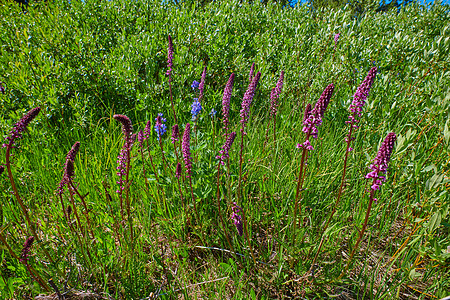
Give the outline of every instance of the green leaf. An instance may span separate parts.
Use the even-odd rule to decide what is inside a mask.
[[[428,222],[428,227],[429,233],[431,233],[436,229],[440,227],[441,219],[441,213],[442,212],[438,211],[433,214],[433,215],[430,219],[429,224]]]

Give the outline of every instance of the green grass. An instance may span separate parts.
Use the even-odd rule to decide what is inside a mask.
[[[31,248],[29,264],[46,283],[51,278],[62,292],[65,281],[72,292],[87,291],[104,297],[138,299],[158,295],[162,298],[208,299],[337,298],[364,299],[439,299],[449,294],[449,140],[450,79],[449,75],[450,23],[445,6],[434,6],[428,10],[412,4],[403,10],[377,14],[369,12],[356,20],[346,9],[325,11],[315,19],[305,8],[283,9],[276,5],[247,4],[230,1],[199,6],[162,4],[157,1],[90,1],[69,3],[34,3],[25,14],[13,4],[0,4],[0,79],[7,91],[0,95],[0,126],[5,138],[16,121],[31,108],[39,106],[43,109],[13,151],[12,173],[19,192],[37,229],[38,239]],[[5,171],[0,177],[1,215],[0,232],[6,243],[0,242],[1,265],[0,298],[22,298],[51,293],[32,279],[26,267],[17,260],[27,237],[31,234]],[[191,150],[194,157],[192,183],[200,220],[196,220],[187,180],[182,187],[184,201],[190,205],[185,216],[176,178],[172,175],[177,161],[169,135],[173,122],[166,71],[168,33],[174,41],[173,95],[181,133],[191,119],[190,106],[195,95],[190,86],[193,80],[199,80],[204,64],[208,65],[202,113],[191,135]],[[154,128],[142,161],[137,141],[132,150],[129,190],[133,233],[132,237],[127,213],[122,223],[116,180],[117,157],[123,143],[120,125],[112,116],[121,113],[131,118],[136,133],[160,112],[164,113],[168,130],[162,141],[170,171],[165,171]],[[346,186],[338,209],[324,235],[313,276],[309,270],[320,243],[323,226],[332,211],[341,181],[348,109],[356,89],[374,64],[379,68],[349,157]],[[307,103],[314,105],[325,87],[333,81],[335,89],[308,160],[300,215],[292,220],[301,153],[294,147],[305,140],[302,131],[303,107]],[[386,134],[393,131],[398,138],[389,166],[387,178],[376,198],[361,245],[352,260],[348,261],[364,221],[370,185],[364,177]],[[220,183],[221,207],[233,250],[219,221],[217,202],[217,155],[224,142],[221,130],[221,105],[224,86],[233,71],[236,75],[230,109],[230,128],[238,133],[230,152],[229,186],[223,169]],[[83,229],[75,227],[65,219],[56,190],[62,178],[66,153],[77,140],[82,144],[75,160],[75,182],[88,207],[91,227],[87,228],[82,202],[75,196],[76,206]],[[238,198],[240,127],[239,111],[252,61],[262,74],[251,109],[251,116],[244,141],[242,196]],[[263,148],[269,115],[270,93],[282,69],[286,72],[277,120],[276,141],[270,133],[267,145]],[[231,219],[231,202],[236,200],[245,212],[255,264],[245,236],[239,237]],[[335,51],[333,38],[335,32],[342,33]],[[149,153],[157,170],[158,182],[150,166]],[[71,202],[67,189],[62,198],[66,206]],[[219,112],[212,121],[208,114],[213,108]],[[5,163],[5,150],[1,148],[0,165]],[[295,233],[293,224],[300,222]]]

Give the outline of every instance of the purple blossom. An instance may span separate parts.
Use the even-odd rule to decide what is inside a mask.
[[[235,203],[237,202],[233,202],[232,213],[231,218],[233,221],[234,225],[235,225],[238,232],[239,236],[242,236],[243,234],[243,224],[241,214],[240,216],[241,208]]]
[[[199,99],[195,98],[194,97],[194,101],[191,107],[192,107],[191,112],[192,116],[192,120],[196,120],[198,115],[199,115],[202,109],[201,102],[200,104]]]
[[[340,33],[336,33],[334,37],[335,46],[336,48],[340,35]]]
[[[64,191],[64,186],[69,184],[72,179],[73,179],[74,175],[74,162],[76,155],[79,150],[80,146],[80,142],[77,141],[72,147],[71,149],[66,156],[66,159],[64,167],[64,172],[63,177],[59,184],[57,191],[58,195],[62,195]]]
[[[302,130],[307,136],[307,140],[311,136],[317,138],[318,131],[317,127],[321,125],[322,121],[322,118],[331,98],[332,94],[334,90],[334,85],[330,83],[325,89],[315,106],[312,110],[308,112],[308,117],[304,119],[304,126]],[[305,118],[307,112],[305,110]]]
[[[180,178],[181,174],[181,163],[178,162],[176,168],[176,170],[175,175],[177,179]]]
[[[314,150],[314,149],[311,145],[309,140],[307,140],[302,144],[297,144],[296,148],[298,149],[305,148],[310,151]]]
[[[2,82],[0,82],[0,92],[3,94],[5,94],[5,89]]]
[[[19,261],[23,264],[27,265],[28,263],[28,258],[31,247],[34,241],[34,237],[32,236],[30,236],[25,242],[21,252],[20,260]]]
[[[8,140],[11,145],[13,145],[15,140],[21,138],[24,131],[31,121],[38,115],[40,111],[40,107],[38,107],[31,110],[26,114],[16,123],[14,127],[10,132],[9,136],[5,139]],[[3,147],[7,147],[7,145],[3,143]]]
[[[113,117],[122,124],[122,130],[124,137],[125,141],[117,159],[117,173],[116,173],[119,177],[117,184],[119,185],[119,189],[116,192],[121,196],[126,184],[125,183],[124,176],[126,176],[127,171],[128,167],[131,149],[137,136],[132,133],[133,129],[131,121],[127,116],[123,115],[114,115]]]
[[[0,165],[0,176],[4,171],[4,166],[2,165]]]
[[[276,87],[272,89],[271,95],[270,98],[271,98],[270,113],[271,117],[275,117],[277,112],[278,104],[278,99],[283,87],[284,71],[281,71],[281,73],[278,81]]]
[[[172,142],[174,145],[177,140],[178,142],[179,137],[179,128],[178,124],[174,124],[176,125],[173,125],[172,130]]]
[[[167,130],[167,128],[165,124],[166,120],[167,119],[163,118],[163,113],[158,113],[157,119],[156,117],[155,120],[155,130],[157,134],[157,140],[159,141],[162,136]]]
[[[242,104],[240,112],[242,128],[241,129],[242,134],[245,134],[245,127],[247,122],[248,122],[250,110],[250,106],[252,102],[256,88],[257,85],[260,78],[261,74],[262,73],[258,72],[249,85],[247,90],[244,95]]]
[[[149,138],[151,133],[151,129],[152,125],[151,126],[151,121],[149,120],[146,124],[146,126],[144,130],[144,140],[150,139]]]
[[[233,143],[236,136],[236,132],[232,132],[228,137],[225,143],[222,147],[220,151],[219,150],[220,155],[215,157],[218,159],[219,159],[221,164],[224,165],[225,159],[226,161],[229,157],[229,151]]]
[[[168,62],[167,60],[168,65],[168,69],[166,73],[167,76],[170,76],[172,72],[173,62],[173,54],[174,50],[173,49],[173,45],[172,40],[170,34],[168,37]]]
[[[206,74],[207,67],[205,66],[203,71],[202,73],[201,80],[199,86],[199,101],[201,101],[203,97],[204,90],[204,86],[205,82]]]
[[[226,133],[228,131],[229,119],[229,113],[230,101],[232,93],[233,86],[235,75],[236,74],[232,73],[229,78],[227,83],[224,89],[222,104],[223,124],[223,128]]]
[[[131,121],[127,116],[119,114],[117,114],[113,116],[114,119],[122,124],[122,132],[124,136],[125,141],[128,142],[129,142],[132,136],[133,129]]]
[[[368,168],[372,171],[367,174],[364,178],[373,178],[374,180],[372,186],[371,185],[372,190],[377,190],[381,188],[382,182],[386,181],[384,174],[386,173],[390,159],[394,146],[396,140],[396,136],[394,132],[390,132],[387,136],[380,147],[377,155],[373,164]]]
[[[142,150],[144,141],[144,134],[142,130],[138,132],[137,139],[138,140],[140,149]]]
[[[377,72],[377,67],[372,67],[368,73],[368,74],[364,80],[358,88],[353,96],[353,100],[351,105],[349,109],[352,114],[353,115],[349,116],[350,121],[347,121],[347,123],[351,123],[353,124],[358,122],[356,119],[357,115],[359,118],[361,115],[363,105],[364,106],[372,85]]]
[[[192,172],[192,165],[191,160],[192,160],[191,156],[190,147],[190,123],[187,123],[185,129],[183,136],[182,143],[182,150],[186,171],[188,179],[191,176]]]
[[[255,64],[253,61],[249,74],[249,82],[251,83],[254,77]]]
[[[200,84],[198,81],[194,80],[191,86],[193,90],[198,89],[199,88],[199,84]]]

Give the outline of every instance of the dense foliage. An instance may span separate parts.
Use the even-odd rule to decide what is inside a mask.
[[[0,238],[1,262],[0,297],[17,298],[51,292],[50,277],[62,292],[65,281],[73,294],[82,290],[108,298],[176,297],[180,292],[186,298],[282,298],[287,296],[311,298],[337,294],[359,299],[444,297],[449,289],[449,254],[450,84],[450,17],[445,6],[422,7],[413,3],[401,9],[384,12],[368,11],[356,18],[351,5],[339,10],[326,8],[313,15],[305,5],[289,9],[273,3],[218,1],[201,5],[154,1],[83,1],[31,3],[25,11],[14,3],[0,4],[0,128],[8,144],[0,150],[1,219]],[[377,69],[347,161],[343,163],[350,105],[359,86],[373,66]],[[317,138],[305,141],[304,112],[310,103],[313,107],[328,84],[334,83],[330,103],[321,117]],[[384,152],[390,159],[386,182],[374,195],[365,177],[380,147],[393,149],[392,131],[397,139],[392,153]],[[234,145],[224,146],[222,97],[231,73],[235,74],[229,107],[228,133],[236,132]],[[168,35],[173,40],[173,68],[168,72]],[[178,141],[172,144],[170,127],[179,125]],[[181,176],[177,164],[190,167],[190,172]],[[66,207],[79,210],[76,219],[71,219]],[[277,83],[282,70],[285,74],[282,90]],[[273,101],[272,89],[277,85],[279,99]],[[340,193],[342,170],[348,172]],[[248,74],[254,61],[254,77]],[[38,106],[21,121],[23,114]],[[254,91],[247,88],[253,79]]]

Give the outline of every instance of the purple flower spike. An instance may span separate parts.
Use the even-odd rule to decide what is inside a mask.
[[[239,236],[242,236],[243,234],[243,227],[242,218],[240,214],[241,209],[234,201],[233,203],[231,220],[232,218],[234,225],[235,225],[238,232]]]
[[[133,129],[131,121],[127,116],[119,114],[117,114],[113,116],[113,118],[122,124],[122,132],[124,136],[125,141],[128,142],[131,138]]]
[[[176,168],[176,170],[175,175],[177,179],[181,177],[181,163],[178,162]]]
[[[79,150],[80,146],[80,142],[78,140],[72,147],[70,151],[68,153],[66,157],[66,160],[70,160],[70,161],[74,162],[75,158],[76,155]]]
[[[309,118],[311,110],[312,110],[312,108],[311,104],[308,103],[306,107],[304,112],[303,123],[305,123],[308,118]]]
[[[129,162],[130,152],[136,138],[136,135],[132,133],[133,129],[131,121],[127,116],[123,115],[114,115],[113,117],[122,124],[122,130],[124,137],[125,142],[118,156],[117,161],[118,166],[117,167],[117,174],[119,177],[117,183],[119,186],[119,188],[116,192],[121,196],[126,184],[125,183],[124,176],[126,176],[127,169]]]
[[[223,128],[226,133],[228,131],[229,119],[229,113],[230,101],[235,77],[235,73],[232,73],[229,78],[224,90],[222,103],[223,123]]]
[[[146,126],[144,130],[144,140],[145,140],[149,139],[151,132],[152,124],[151,126],[151,121],[149,120],[146,124]]]
[[[317,127],[321,125],[322,121],[322,118],[331,98],[332,94],[334,90],[334,85],[330,83],[325,89],[315,106],[308,114],[308,116],[306,119],[306,114],[309,110],[305,110],[304,123],[303,121],[304,126],[302,130],[307,136],[307,140],[311,136],[317,138],[318,131]]]
[[[349,118],[351,120],[346,123],[356,123],[358,122],[354,119],[361,116],[362,108],[364,106],[372,85],[377,72],[377,67],[372,67],[368,73],[368,74],[364,80],[358,88],[353,96],[353,100],[351,105],[349,109],[352,114]]]
[[[256,88],[257,85],[260,78],[261,74],[259,71],[253,79],[244,95],[242,104],[240,112],[242,128],[241,129],[242,134],[245,134],[245,128],[246,124],[248,121],[250,110],[250,106],[252,102]]]
[[[336,33],[334,37],[335,46],[336,48],[340,35],[340,33]]]
[[[138,132],[137,139],[138,140],[140,149],[144,148],[143,147],[144,139],[144,134],[142,130]]]
[[[64,167],[64,172],[63,177],[59,184],[57,191],[58,194],[61,195],[63,194],[65,185],[69,185],[70,181],[73,179],[74,175],[74,162],[76,155],[79,150],[80,146],[80,142],[76,142],[68,153],[66,157],[66,159]]]
[[[374,180],[372,186],[371,185],[372,190],[378,190],[386,179],[384,175],[386,173],[390,159],[394,146],[396,139],[395,133],[391,132],[387,136],[380,147],[377,155],[373,164],[368,168],[372,171],[367,174],[364,178],[373,178]]]
[[[32,236],[30,236],[26,241],[22,249],[20,259],[19,261],[23,264],[27,265],[28,263],[28,258],[31,247],[34,241],[34,237]]]
[[[172,142],[174,145],[177,140],[178,142],[179,137],[179,128],[178,124],[174,124],[176,125],[173,125],[172,130]]]
[[[229,151],[233,143],[236,136],[236,132],[231,132],[233,133],[230,133],[225,143],[222,147],[220,151],[219,150],[220,155],[215,158],[219,159],[221,164],[224,165],[226,159],[227,160],[229,157]]]
[[[162,136],[167,130],[167,128],[165,124],[166,120],[167,119],[163,118],[162,119],[163,115],[162,113],[158,113],[158,115],[156,119],[155,120],[155,130],[157,134],[157,140],[158,138],[158,142]]]
[[[254,77],[255,64],[253,61],[249,74],[249,80],[250,84],[252,82]]]
[[[167,60],[168,65],[168,69],[166,73],[167,76],[170,76],[172,71],[173,63],[173,54],[174,50],[173,49],[173,45],[172,40],[170,34],[168,37],[168,62]]]
[[[188,179],[191,175],[192,173],[192,166],[191,159],[192,161],[190,150],[190,123],[187,123],[185,129],[183,136],[182,143],[182,148],[183,156],[187,175]]]
[[[271,117],[275,117],[277,112],[278,104],[278,99],[283,87],[284,71],[281,71],[281,73],[278,81],[276,87],[272,89],[271,96],[270,95],[271,100],[270,113]]]
[[[21,138],[24,131],[31,121],[38,115],[40,111],[40,107],[38,107],[31,110],[26,114],[17,122],[12,130],[11,129],[10,135],[5,139],[8,140],[11,145],[13,145],[15,140]],[[6,143],[5,145],[4,143],[3,147],[7,147]]]
[[[0,165],[0,176],[4,171],[4,166],[2,165]]]
[[[205,66],[203,71],[202,73],[201,80],[199,86],[199,101],[201,101],[203,97],[204,90],[204,86],[205,82],[206,74],[207,67]]]

